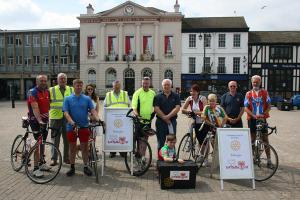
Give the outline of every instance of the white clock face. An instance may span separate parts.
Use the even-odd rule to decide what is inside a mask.
[[[128,15],[133,15],[134,13],[134,7],[130,5],[127,5],[124,9],[125,14]]]

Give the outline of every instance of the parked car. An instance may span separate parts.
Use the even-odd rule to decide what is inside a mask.
[[[298,95],[294,95],[291,99],[291,103],[294,108],[297,107],[297,109],[300,109],[300,94],[296,94]]]
[[[284,101],[283,97],[279,96],[275,96],[271,97],[271,104],[277,106],[278,101],[279,102],[283,102]]]

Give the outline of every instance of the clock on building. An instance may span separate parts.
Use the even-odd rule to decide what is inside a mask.
[[[134,7],[131,5],[127,5],[124,9],[124,13],[127,15],[133,15],[134,13]]]

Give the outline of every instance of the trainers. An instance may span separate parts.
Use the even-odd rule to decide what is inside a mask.
[[[68,175],[69,177],[74,175],[75,173],[75,168],[70,168],[70,170],[66,173],[67,177]]]
[[[38,178],[42,177],[44,175],[42,171],[40,169],[36,169],[38,170],[33,171],[33,175]]]
[[[57,160],[51,160],[50,166],[56,166],[57,164]]]
[[[45,164],[40,165],[39,168],[41,171],[48,171],[52,168],[48,166],[44,163]]]
[[[84,167],[84,174],[88,175],[86,176],[91,176],[92,175],[92,171],[88,168],[90,167]]]

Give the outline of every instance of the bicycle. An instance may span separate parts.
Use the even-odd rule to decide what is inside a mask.
[[[262,138],[265,134],[270,135],[274,132],[277,134],[277,128],[268,126],[268,125],[265,120],[257,120],[256,127],[256,138],[254,142],[252,143],[253,155],[254,168],[255,178],[256,181],[264,181],[272,177],[276,172],[278,168],[278,157],[277,153],[273,147],[269,144],[265,143]],[[268,159],[266,155],[266,150],[271,152],[270,153],[270,158]],[[263,130],[270,130],[268,129],[272,130],[270,132],[264,133],[266,131]]]
[[[134,109],[130,109],[126,115],[126,117],[128,117],[132,119],[133,123],[133,152],[132,150],[133,158],[133,175],[136,176],[141,176],[146,173],[150,166],[152,161],[152,151],[151,147],[146,138],[147,138],[156,134],[155,130],[151,129],[151,121],[153,117],[152,116],[150,120],[140,118],[131,114],[133,110]],[[131,166],[130,153],[128,156],[126,153],[125,160],[125,164],[128,171],[131,172]]]
[[[203,130],[203,129],[205,125],[209,126],[209,129],[205,138],[204,139],[203,144],[202,142],[201,146],[196,138],[196,134],[194,130],[195,122],[195,113],[191,112],[188,116],[191,118],[193,118],[194,122],[190,124],[189,130],[184,136],[181,140],[179,146],[177,154],[177,157],[179,157],[184,160],[192,160],[197,164],[198,170],[201,168],[206,160],[208,161],[208,156],[213,154],[209,151],[211,150],[214,144],[213,145],[214,138],[216,131],[216,127],[212,125],[208,125],[205,121],[200,125],[199,131]]]
[[[17,135],[12,145],[11,152],[11,165],[14,171],[20,171],[24,165],[25,169],[25,172],[30,180],[38,184],[42,184],[47,183],[53,180],[57,176],[60,171],[62,163],[62,159],[61,154],[58,148],[53,144],[49,142],[44,141],[42,134],[39,133],[46,129],[47,132],[50,129],[55,129],[50,127],[47,127],[47,123],[43,128],[42,126],[40,131],[32,131],[29,127],[29,121],[27,117],[22,117],[22,128],[26,129],[25,134],[23,135]],[[51,162],[51,155],[52,155],[51,151],[57,152],[58,160],[58,165],[49,168],[46,164]],[[33,140],[31,143],[31,139],[28,134],[39,134],[37,141]],[[42,172],[42,176],[37,176],[35,173],[37,166]],[[37,157],[37,152],[39,153],[39,160]],[[33,161],[34,165],[30,162]]]
[[[90,167],[94,170],[94,174],[96,178],[96,183],[99,183],[99,179],[98,168],[97,163],[99,159],[97,153],[95,142],[96,138],[96,127],[101,126],[102,126],[103,131],[103,135],[105,133],[104,122],[100,120],[96,122],[90,122],[89,126],[88,127],[90,134],[88,144],[88,163]],[[78,130],[81,128],[75,124],[74,131],[77,135],[78,138]]]

